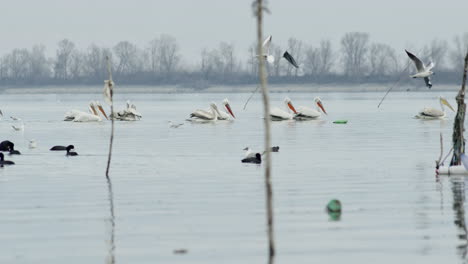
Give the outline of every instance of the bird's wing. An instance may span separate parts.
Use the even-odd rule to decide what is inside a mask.
[[[426,84],[426,86],[430,89],[432,87],[432,83],[431,82],[430,77],[425,77],[424,80]]]
[[[272,36],[270,34],[265,40],[262,45],[263,48],[265,53],[268,54],[269,54],[269,52],[270,44],[272,40]]]
[[[425,69],[426,70],[428,71],[435,67],[435,63],[431,61],[429,64],[429,65],[426,66]]]
[[[191,113],[190,117],[194,117],[205,120],[211,120],[213,119],[213,115],[212,113],[205,110],[198,109]]]
[[[296,109],[297,111],[296,117],[300,117],[317,118],[321,116],[321,113],[314,109],[307,107],[299,107]]]
[[[423,116],[432,117],[440,117],[444,116],[445,113],[442,111],[438,109],[432,108],[424,108],[419,114]]]
[[[413,54],[406,50],[405,50],[410,59],[414,62],[416,67],[419,73],[420,72],[425,70],[425,69],[424,65],[420,59],[418,58]]]
[[[285,53],[284,51],[283,57],[291,64],[296,68],[300,68],[299,67],[296,62],[294,58],[286,51]]]
[[[274,118],[285,119],[291,119],[293,115],[277,107],[270,109],[270,116]]]

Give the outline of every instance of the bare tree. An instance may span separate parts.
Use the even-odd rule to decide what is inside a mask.
[[[467,32],[463,34],[455,37],[453,42],[454,48],[451,52],[450,55],[450,59],[451,67],[449,67],[453,69],[456,71],[460,71],[458,70],[463,69],[464,63],[463,57],[468,50],[468,32]]]
[[[229,44],[225,42],[221,42],[219,46],[219,52],[222,63],[222,69],[224,78],[231,78],[236,69],[237,64],[234,52],[234,48],[233,44]]]
[[[386,44],[379,43],[375,43],[370,45],[369,52],[369,57],[370,75],[375,76],[380,76],[389,75],[396,72],[397,65],[395,65],[395,50]]]
[[[136,45],[133,44],[127,41],[122,41],[114,46],[113,50],[116,57],[117,63],[117,68],[116,70],[119,75],[127,75],[132,74],[140,70],[139,68],[141,64],[139,62],[139,56],[138,51]]]
[[[448,45],[447,41],[438,39],[435,39],[431,41],[430,45],[425,47],[423,52],[425,55],[426,61],[432,61],[436,63],[439,69],[444,67],[445,65],[445,60],[447,53],[448,49]]]
[[[31,80],[35,81],[38,80],[44,80],[49,77],[50,77],[50,66],[45,54],[45,46],[43,45],[34,45],[31,50],[31,51],[29,55],[29,59],[30,67],[29,65],[30,72],[30,76]]]
[[[27,49],[15,49],[5,57],[5,61],[7,66],[7,74],[8,78],[15,80],[26,80],[28,76],[30,71],[29,66],[29,59],[30,55]]]
[[[320,50],[311,46],[307,47],[305,52],[304,69],[305,73],[312,76],[316,76],[319,75],[320,71],[320,66],[321,62],[320,55]]]
[[[160,62],[161,68],[163,73],[168,74],[172,74],[175,70],[180,60],[179,49],[176,39],[172,36],[164,34],[160,36],[160,45],[159,54],[161,59]]]
[[[319,73],[322,75],[329,75],[333,66],[334,59],[334,55],[331,42],[330,40],[322,40],[320,43],[319,57],[320,59],[320,68]]]
[[[341,40],[341,47],[344,70],[345,75],[353,77],[359,77],[364,75],[366,71],[366,58],[369,47],[369,34],[365,33],[357,32],[351,32],[344,35]]]
[[[69,73],[69,63],[71,59],[72,54],[75,49],[75,44],[69,40],[68,39],[64,39],[58,43],[58,48],[56,54],[56,58],[54,70],[56,80],[57,79],[67,80]]]

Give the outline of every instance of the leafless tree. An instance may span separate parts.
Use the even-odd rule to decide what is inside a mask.
[[[34,45],[31,50],[30,54],[29,55],[29,62],[30,76],[31,80],[44,80],[49,77],[50,77],[50,66],[45,54],[45,50],[46,50],[44,45]]]
[[[463,34],[455,37],[453,42],[454,48],[451,52],[450,55],[450,60],[451,66],[450,68],[455,70],[456,71],[460,71],[460,69],[463,69],[464,65],[464,59],[463,61],[464,56],[468,50],[468,32],[467,32]]]
[[[117,66],[115,71],[120,75],[127,75],[132,74],[139,71],[141,66],[139,62],[139,53],[137,47],[133,44],[127,41],[122,41],[117,44],[113,48],[116,59]]]
[[[352,77],[359,77],[364,75],[366,71],[366,57],[368,52],[369,46],[369,34],[360,32],[351,32],[344,35],[341,40],[341,48],[343,64],[343,68],[345,75]]]
[[[316,77],[322,75],[322,76],[330,74],[333,63],[333,58],[334,56],[330,40],[322,40],[319,48],[315,48],[311,46],[307,47],[305,53],[304,65],[305,73]]]
[[[225,42],[221,42],[219,46],[219,52],[221,59],[223,65],[222,66],[223,76],[226,78],[232,77],[232,76],[236,69],[237,63],[234,52],[234,46],[233,44],[229,44]]]
[[[67,80],[69,73],[69,63],[71,59],[72,54],[75,49],[75,44],[69,40],[68,39],[64,39],[58,43],[58,48],[56,54],[56,58],[54,70],[56,80],[57,79]]]
[[[160,36],[160,49],[159,53],[161,60],[160,60],[162,72],[166,74],[172,74],[177,67],[180,60],[179,49],[177,42],[175,38],[169,35],[164,35],[164,34]]]
[[[386,44],[379,43],[375,43],[370,45],[369,52],[369,58],[370,76],[383,76],[392,74],[396,72],[398,67],[395,60],[395,50]]]
[[[448,45],[447,41],[438,39],[433,39],[429,45],[424,48],[424,50],[423,54],[425,55],[426,61],[432,61],[436,63],[437,67],[437,68],[442,69],[445,65],[445,60],[447,53],[448,49]]]

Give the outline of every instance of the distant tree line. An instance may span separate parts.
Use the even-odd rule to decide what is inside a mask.
[[[248,60],[242,60],[236,47],[232,43],[221,42],[217,47],[202,49],[197,65],[185,65],[176,39],[169,35],[163,34],[148,42],[145,47],[139,47],[128,41],[121,41],[111,48],[102,47],[92,44],[85,49],[78,49],[72,41],[65,39],[58,43],[55,56],[51,58],[46,56],[46,48],[42,45],[36,45],[29,49],[15,49],[0,58],[0,86],[51,85],[75,85],[79,84],[90,85],[101,84],[106,74],[106,55],[111,59],[115,80],[120,84],[149,85],[177,85],[200,89],[214,85],[240,85],[257,83],[257,61],[255,43],[251,44],[243,55]],[[368,33],[350,32],[343,35],[338,46],[329,40],[322,40],[315,46],[294,38],[290,38],[285,48],[273,43],[270,47],[270,53],[276,58],[274,63],[267,65],[270,83],[284,84],[323,83],[343,84],[356,83],[392,83],[415,70],[413,65],[408,65],[408,59],[404,51],[396,50],[387,44],[372,42]],[[422,48],[411,47],[407,48],[425,61],[436,61],[436,79],[438,83],[458,83],[463,66],[463,55],[468,48],[468,32],[454,38],[451,42],[439,39],[435,39]],[[285,49],[295,58],[300,67],[296,69],[281,57]],[[408,83],[410,78],[404,78]]]

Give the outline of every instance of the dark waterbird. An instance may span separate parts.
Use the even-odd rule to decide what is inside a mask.
[[[261,154],[260,153],[256,153],[255,156],[250,156],[243,159],[242,158],[242,163],[250,163],[261,164],[262,160],[261,158]]]
[[[78,156],[78,153],[77,153],[73,151],[70,151],[74,149],[74,146],[72,145],[70,145],[66,147],[66,152],[67,150],[66,156]]]
[[[67,147],[65,146],[56,145],[58,146],[54,146],[49,150],[52,151],[66,151],[67,149]],[[72,146],[74,145],[69,145]]]
[[[13,165],[16,164],[12,161],[6,160],[4,160],[4,154],[0,152],[0,166],[7,165]]]
[[[14,143],[8,140],[6,140],[1,142],[0,143],[0,151],[9,151],[10,155],[20,155],[21,153],[17,150],[14,149]]]

